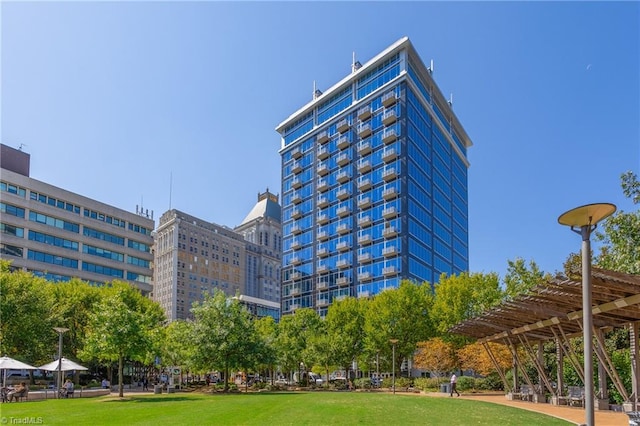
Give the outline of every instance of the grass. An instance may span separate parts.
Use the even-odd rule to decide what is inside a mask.
[[[540,414],[505,406],[470,400],[353,392],[281,392],[277,393],[221,394],[182,393],[155,395],[127,395],[122,399],[115,397],[81,398],[57,400],[44,400],[0,405],[2,424],[26,423],[52,425],[159,425],[163,424],[182,425],[264,425],[272,426],[297,425],[353,425],[357,424],[376,425],[501,425],[570,425],[571,423]]]

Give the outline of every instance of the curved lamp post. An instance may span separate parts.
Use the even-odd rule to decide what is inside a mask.
[[[389,342],[393,345],[392,348],[392,380],[393,394],[395,395],[396,386],[395,385],[395,352],[396,344],[398,343],[398,339],[390,339]]]
[[[70,330],[67,328],[57,327],[52,328],[59,334],[58,357],[58,373],[57,382],[58,398],[60,398],[60,393],[62,382],[61,359],[62,361],[62,338],[64,333]]]
[[[597,228],[597,223],[614,213],[616,209],[615,205],[608,203],[599,203],[581,206],[568,211],[559,216],[558,222],[563,225],[570,226],[572,231],[582,235],[582,248],[581,252],[582,262],[582,292],[584,356],[585,399],[586,426],[594,426],[595,422],[594,414],[593,373],[593,344],[592,340],[593,320],[591,294],[591,257],[590,234]]]

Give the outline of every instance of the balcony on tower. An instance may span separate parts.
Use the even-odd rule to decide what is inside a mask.
[[[348,153],[344,152],[337,156],[336,161],[339,166],[343,166],[349,163],[350,161],[350,157]]]
[[[318,175],[323,176],[327,175],[329,173],[329,169],[327,164],[324,162],[320,162],[317,167],[317,171]]]
[[[336,266],[340,269],[342,269],[346,268],[350,266],[350,262],[347,260],[345,259],[341,259],[336,262]]]
[[[294,204],[298,204],[302,202],[302,197],[300,193],[296,191],[292,194],[291,201]]]
[[[302,233],[302,227],[296,224],[294,224],[291,229],[291,233],[294,235],[297,235]]]
[[[291,243],[291,249],[295,250],[300,248],[302,245],[299,239],[293,239]]]
[[[298,280],[302,278],[302,273],[298,271],[295,271],[291,273],[290,276],[292,280]]]
[[[322,247],[317,250],[317,256],[321,258],[327,257],[329,255],[329,251],[327,248],[323,247]]]
[[[327,214],[323,213],[319,213],[317,216],[317,223],[321,225],[325,224],[329,222],[329,217]]]
[[[397,140],[398,136],[395,128],[389,128],[385,130],[383,134],[382,140],[384,144],[389,144]]]
[[[371,198],[368,196],[360,196],[358,199],[358,208],[362,209],[367,208],[371,206]]]
[[[317,189],[319,192],[323,192],[327,190],[329,187],[328,181],[325,179],[319,179],[317,183]]]
[[[340,200],[344,200],[350,197],[350,191],[346,188],[340,188],[336,193],[336,197]]]
[[[383,237],[386,238],[392,238],[396,236],[397,236],[398,233],[396,228],[393,226],[388,226],[386,227],[385,227],[382,233]]]
[[[347,277],[340,277],[336,279],[336,284],[339,286],[345,286],[349,285],[349,278]]]
[[[387,108],[393,105],[397,102],[397,96],[394,90],[383,95],[382,99],[382,103],[385,108]]]
[[[358,243],[361,245],[367,245],[372,243],[372,238],[370,234],[362,234],[358,236]]]
[[[327,288],[327,282],[325,281],[318,281],[316,284],[316,289],[321,290]]]
[[[344,135],[342,136],[340,136],[337,141],[337,148],[341,150],[345,149],[346,148],[350,145],[350,141],[348,136]]]
[[[395,148],[388,148],[383,151],[382,158],[382,160],[386,163],[388,163],[396,159],[398,156],[397,152]]]
[[[365,155],[371,152],[372,150],[371,142],[368,140],[363,140],[358,143],[357,147],[357,151],[359,155]]]
[[[317,298],[317,303],[315,304],[319,307],[325,307],[329,305],[329,301],[327,297],[322,297],[324,298]]]
[[[298,208],[294,208],[291,213],[291,217],[295,219],[298,219],[302,217],[303,215],[302,211]]]
[[[396,198],[398,194],[396,188],[394,187],[390,187],[385,189],[384,189],[382,193],[382,196],[387,202]]]
[[[343,235],[348,233],[350,232],[350,228],[348,224],[344,223],[341,223],[336,227],[336,231],[339,235]]]
[[[336,249],[340,252],[348,251],[349,249],[349,243],[346,241],[341,241],[336,244]]]
[[[291,157],[294,159],[298,159],[302,157],[302,151],[298,146],[291,151]]]
[[[372,111],[371,106],[366,106],[359,109],[358,108],[357,116],[359,120],[364,121],[368,120],[372,115]]]
[[[372,128],[370,124],[371,123],[362,123],[358,125],[358,136],[363,139],[371,135],[372,133]]]
[[[298,188],[302,187],[302,182],[298,177],[294,177],[291,182],[291,187],[295,189],[300,189]]]
[[[397,115],[395,109],[391,109],[384,112],[382,121],[385,126],[389,126],[397,121]]]
[[[318,197],[317,202],[317,206],[320,208],[326,207],[329,203],[329,201],[328,197],[322,195]]]
[[[301,292],[300,288],[299,287],[295,287],[291,289],[290,295],[292,296],[296,296],[300,294]]]
[[[394,266],[390,266],[383,268],[383,275],[386,277],[396,275],[398,272],[397,268]]]
[[[382,177],[384,181],[389,182],[396,179],[398,175],[397,174],[396,170],[394,167],[390,167],[386,169],[382,172]]]
[[[318,265],[317,270],[318,273],[325,273],[329,271],[329,267],[325,264],[320,264],[322,265]]]
[[[372,183],[370,178],[366,177],[360,177],[357,182],[358,190],[362,191],[366,191],[372,187]]]
[[[347,119],[345,118],[338,122],[336,128],[339,133],[343,133],[347,131],[350,127],[350,125]]]
[[[372,256],[370,252],[369,254],[368,252],[366,253],[362,253],[358,255],[358,262],[361,263],[367,263],[371,261],[372,260]]]
[[[290,260],[289,264],[294,266],[299,265],[302,263],[302,259],[298,257],[292,257]]]
[[[391,206],[384,209],[383,208],[382,214],[385,219],[391,219],[397,217],[398,212],[395,206]]]
[[[398,250],[396,246],[388,246],[384,248],[383,247],[382,253],[384,257],[393,257],[397,255],[398,254]]]
[[[359,174],[360,173],[365,173],[371,170],[372,166],[371,165],[371,161],[367,158],[361,158],[360,160],[359,158],[357,165]]]
[[[326,231],[322,230],[317,232],[317,239],[320,241],[325,241],[329,239],[329,233]]]
[[[339,217],[344,217],[349,215],[350,214],[350,210],[348,206],[341,206],[337,208],[336,213]]]
[[[319,144],[323,144],[329,141],[329,135],[327,131],[326,130],[321,132],[317,135],[316,140]]]
[[[372,223],[371,216],[369,215],[364,215],[358,218],[358,225],[362,227],[364,227],[369,225]]]
[[[318,148],[317,152],[317,156],[319,160],[323,160],[329,157],[329,150],[326,146],[322,146]]]
[[[300,162],[296,161],[295,160],[292,164],[291,168],[291,172],[295,174],[296,174],[300,173],[303,169],[303,168]]]
[[[369,272],[362,272],[358,274],[358,281],[370,281],[372,278],[372,274]]]
[[[344,183],[348,181],[351,177],[349,172],[345,170],[341,170],[343,171],[338,172],[336,176],[336,180],[340,183]]]

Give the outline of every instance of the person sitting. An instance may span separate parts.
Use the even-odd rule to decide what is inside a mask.
[[[25,382],[22,382],[14,389],[8,392],[8,398],[9,402],[16,401],[20,400],[19,399],[19,398],[26,397],[28,391]]]
[[[103,389],[107,389],[110,388],[110,382],[105,378],[102,379],[101,385]]]
[[[63,395],[65,398],[69,398],[69,396],[74,394],[74,386],[73,382],[69,379],[67,379],[63,386]]]

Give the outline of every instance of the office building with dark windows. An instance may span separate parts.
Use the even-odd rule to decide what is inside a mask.
[[[132,213],[37,180],[30,177],[30,154],[1,144],[0,160],[0,258],[10,260],[13,268],[25,270],[53,281],[66,281],[76,277],[97,286],[116,280],[127,281],[142,290],[143,294],[149,294],[152,290],[152,253],[154,221],[149,213]]]
[[[267,192],[258,195],[258,201],[241,225],[234,229],[206,221],[174,209],[164,213],[154,234],[155,240],[154,253],[155,277],[153,299],[160,304],[169,320],[193,318],[190,310],[194,302],[204,301],[204,295],[218,289],[223,291],[230,297],[239,296],[243,304],[256,316],[272,315],[278,321],[280,301],[280,276],[282,245],[280,218],[280,207],[277,196]]]
[[[332,302],[345,297],[369,297],[389,288],[396,288],[403,279],[435,283],[441,274],[456,274],[468,270],[468,241],[467,150],[472,143],[446,99],[434,81],[431,68],[426,67],[408,38],[404,37],[364,64],[354,61],[351,73],[323,93],[315,89],[311,101],[276,127],[281,136],[282,182],[283,271],[281,297],[282,315],[290,314],[299,308],[311,307],[324,316]]]

